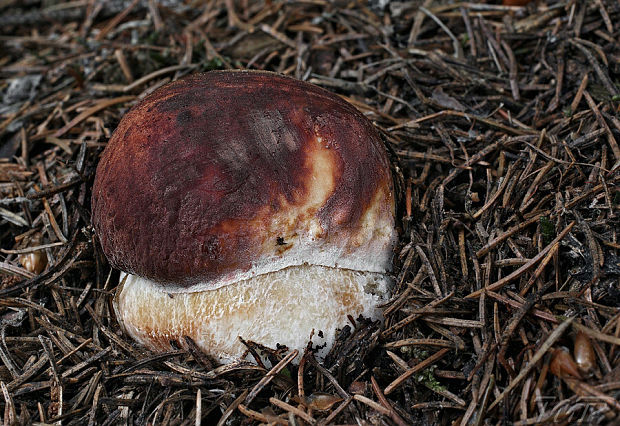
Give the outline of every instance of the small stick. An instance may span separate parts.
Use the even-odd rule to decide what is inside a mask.
[[[115,57],[121,68],[123,74],[128,83],[131,83],[135,80],[131,72],[131,69],[124,54],[123,50],[117,48],[114,53]]]
[[[373,390],[377,396],[382,405],[389,410],[389,415],[395,423],[401,426],[404,426],[408,424],[402,418],[393,408],[381,390],[376,380],[372,374],[371,376],[371,382]]]
[[[229,405],[223,413],[216,426],[224,426],[227,420],[234,411],[238,408],[241,403],[246,397],[249,391],[246,389]]]
[[[576,94],[571,104],[570,110],[571,112],[572,113],[576,111],[581,100],[583,96],[584,91],[587,87],[589,78],[587,72],[586,72],[583,77]]]
[[[396,379],[385,388],[384,393],[386,396],[403,383],[410,377],[414,374],[422,370],[445,356],[451,349],[445,348],[435,353],[408,370]]]
[[[448,27],[435,15],[423,6],[420,6],[419,9],[421,11],[432,19],[449,37],[453,41],[454,55],[456,58],[461,59],[465,56],[461,46],[460,42]]]
[[[300,409],[289,404],[274,397],[270,397],[269,400],[270,403],[280,408],[301,418],[305,421],[313,425],[316,424],[316,420],[312,416]]]
[[[340,385],[334,376],[324,367],[316,360],[312,354],[307,359],[312,363],[314,367],[318,369],[320,373],[324,375],[332,384],[340,396],[344,399],[348,399],[350,396]]]
[[[442,339],[424,339],[408,338],[410,339],[405,339],[387,343],[383,346],[387,349],[391,349],[409,346],[431,346],[452,348],[456,348],[455,343],[451,341]]]
[[[378,412],[386,416],[390,416],[390,410],[384,407],[378,403],[369,398],[366,397],[362,395],[357,394],[353,396],[353,399],[363,403]]]
[[[586,334],[593,339],[603,341],[615,345],[620,346],[620,338],[610,335],[602,333],[585,326],[578,323],[576,323],[572,326],[576,329]]]
[[[436,299],[431,302],[427,305],[417,310],[406,318],[400,321],[384,331],[381,337],[385,338],[393,333],[397,331],[419,318],[424,314],[427,313],[431,314],[433,312],[433,308],[443,303],[448,300],[454,295],[454,291],[453,291],[441,299]]]
[[[620,148],[614,136],[609,127],[602,116],[598,107],[591,96],[587,90],[584,90],[584,95],[589,106],[593,112],[596,119],[600,127],[604,129],[608,137],[608,142],[614,154],[616,161],[620,161]]]
[[[512,307],[519,309],[523,308],[523,303],[509,298],[499,294],[492,291],[489,291],[484,294],[490,297]],[[554,323],[558,323],[558,321],[554,315],[544,311],[537,309],[532,309],[531,313],[537,317],[550,322]]]
[[[138,4],[139,0],[133,0],[131,4],[125,8],[122,12],[115,16],[97,35],[95,39],[96,41],[100,41],[104,39],[109,32],[113,29],[126,17],[127,17],[134,7]]]
[[[566,329],[570,326],[573,321],[573,318],[569,318],[558,326],[549,336],[527,364],[519,373],[515,379],[511,381],[509,385],[504,390],[490,406],[489,411],[493,409],[500,402],[526,377],[552,346],[563,334]]]
[[[119,103],[123,103],[134,99],[136,96],[122,96],[116,98],[100,100],[97,104],[81,113],[60,129],[54,133],[54,137],[58,138],[62,136],[75,126],[89,117],[94,114],[108,107]]]
[[[195,424],[196,426],[200,426],[201,424],[202,412],[202,397],[200,387],[197,391],[196,396],[196,413]]]
[[[265,386],[282,370],[299,354],[299,350],[294,350],[288,354],[275,366],[256,384],[252,390],[244,400],[245,405],[249,405],[252,401]]]
[[[534,266],[539,261],[560,241],[565,237],[575,224],[574,220],[546,247],[526,264],[507,276],[484,288],[476,291],[466,296],[465,298],[474,298],[479,297],[481,293],[491,290],[493,291],[501,288],[509,282],[522,274]]]
[[[332,411],[328,417],[320,421],[319,424],[324,425],[328,425],[332,424],[334,419],[353,401],[353,397],[350,397],[343,401],[334,411]]]
[[[288,425],[288,422],[282,418],[270,416],[269,418],[266,416],[256,411],[249,409],[244,405],[240,404],[238,408],[240,412],[248,417],[266,424],[276,424],[286,426]]]
[[[525,296],[529,289],[540,276],[543,271],[552,258],[557,252],[559,248],[559,243],[556,243],[545,257],[540,264],[536,269],[534,273],[520,292],[520,296]]]

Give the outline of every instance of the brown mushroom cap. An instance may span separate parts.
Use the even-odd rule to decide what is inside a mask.
[[[290,78],[262,72],[226,71],[194,75],[160,88],[137,105],[123,118],[110,141],[98,166],[92,197],[92,221],[104,251],[113,267],[166,285],[167,291],[195,291],[218,287],[259,274],[295,265],[310,264],[382,273],[389,269],[393,239],[394,205],[391,176],[384,147],[373,125],[352,106],[337,96],[315,86]]]
[[[235,337],[241,336],[273,347],[278,343],[302,350],[312,330],[323,336],[328,350],[338,328],[348,324],[347,316],[380,317],[377,305],[389,295],[389,276],[395,238],[393,190],[389,164],[382,141],[373,125],[357,110],[337,96],[315,86],[289,78],[263,72],[226,71],[195,75],[162,87],[139,103],[123,118],[105,150],[98,167],[92,195],[92,221],[104,251],[113,266],[125,272],[113,303],[119,322],[131,336],[154,350],[169,350],[171,340],[183,346],[187,335],[205,351],[225,361],[242,356],[244,347]]]

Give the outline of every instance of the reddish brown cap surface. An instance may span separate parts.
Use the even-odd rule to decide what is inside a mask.
[[[393,240],[394,204],[389,166],[384,147],[377,132],[369,121],[341,98],[313,85],[270,73],[229,71],[198,74],[162,87],[133,108],[122,120],[110,141],[98,166],[92,197],[92,221],[106,256],[116,268],[162,283],[175,283],[183,289],[207,281],[219,286],[248,274],[261,273],[270,262],[280,268],[304,262],[382,272],[389,267],[389,258],[375,250],[389,251]]]
[[[530,0],[503,0],[503,5],[508,6],[524,6],[530,3],[532,1]]]

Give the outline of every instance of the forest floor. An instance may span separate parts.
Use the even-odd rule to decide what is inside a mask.
[[[620,3],[612,0],[535,0],[523,7],[505,6],[499,2],[268,0],[122,0],[102,1],[0,0],[0,412],[5,424],[197,424],[197,419],[206,424],[510,424],[613,424],[620,416]],[[247,345],[264,354],[269,362],[217,365],[194,349],[151,354],[122,333],[110,307],[119,274],[110,269],[97,244],[90,221],[91,188],[98,158],[123,114],[139,100],[167,82],[195,72],[234,68],[271,70],[314,83],[342,96],[367,116],[381,132],[393,158],[399,205],[400,238],[394,272],[396,286],[381,323],[358,320],[340,334],[336,346],[323,362],[308,351],[297,365],[286,350]]]

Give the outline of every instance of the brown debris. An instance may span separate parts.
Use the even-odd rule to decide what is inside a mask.
[[[620,5],[614,0],[573,1],[403,2],[361,1],[130,0],[72,2],[0,1],[2,55],[0,59],[0,413],[3,424],[55,423],[74,424],[363,424],[538,424],[548,422],[613,424],[620,416],[620,148]],[[298,355],[283,348],[266,348],[242,335],[251,361],[219,366],[188,341],[188,349],[151,354],[122,335],[111,305],[119,274],[108,267],[91,229],[90,207],[93,174],[100,155],[120,119],[133,104],[166,83],[194,72],[230,68],[247,68],[279,72],[323,86],[345,98],[378,126],[394,160],[401,238],[395,258],[395,294],[385,306],[384,324],[353,317],[324,361],[316,359],[311,349]]]

